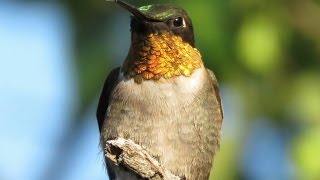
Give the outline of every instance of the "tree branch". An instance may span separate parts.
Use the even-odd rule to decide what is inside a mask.
[[[140,146],[136,144],[132,141],[121,138],[116,139],[107,141],[105,150],[106,156],[111,161],[116,165],[123,168],[128,169],[139,176],[146,179],[153,180],[181,180],[180,177],[174,175],[164,167],[154,158],[145,150]]]

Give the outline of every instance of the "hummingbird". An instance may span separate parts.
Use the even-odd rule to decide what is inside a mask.
[[[112,1],[131,13],[131,42],[129,51],[121,67],[114,68],[107,77],[100,98],[96,114],[103,148],[106,141],[119,137],[130,139],[144,148],[166,168],[172,173],[187,180],[207,180],[214,162],[214,158],[220,146],[221,129],[223,120],[223,110],[217,80],[213,72],[205,67],[199,52],[196,48],[192,22],[186,11],[180,7],[168,4],[156,4],[143,6],[138,8],[121,0]],[[142,178],[113,164],[106,158],[106,162],[109,179],[133,180]]]

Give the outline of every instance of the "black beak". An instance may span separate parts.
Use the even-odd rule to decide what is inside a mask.
[[[120,0],[114,0],[113,2],[117,3],[120,6],[128,11],[136,18],[141,20],[152,21],[159,21],[148,16],[144,14],[138,9],[136,7],[125,2]]]

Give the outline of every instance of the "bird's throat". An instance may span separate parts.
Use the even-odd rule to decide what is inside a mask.
[[[161,78],[167,79],[183,75],[184,76],[190,76],[194,71],[202,66],[201,56],[198,50],[182,40],[182,38],[169,33],[154,34],[150,34],[146,36],[143,36],[133,33],[132,37],[132,41],[129,53],[123,65],[122,70],[125,75],[129,77],[134,78],[137,83],[141,82],[144,80],[157,80]]]

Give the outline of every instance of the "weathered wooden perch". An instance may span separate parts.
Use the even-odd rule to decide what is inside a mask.
[[[106,154],[106,157],[120,167],[131,170],[132,172],[145,179],[154,180],[181,180],[180,177],[174,175],[164,167],[154,158],[145,150],[140,146],[136,144],[132,141],[121,138],[116,139],[107,141],[105,150]]]

